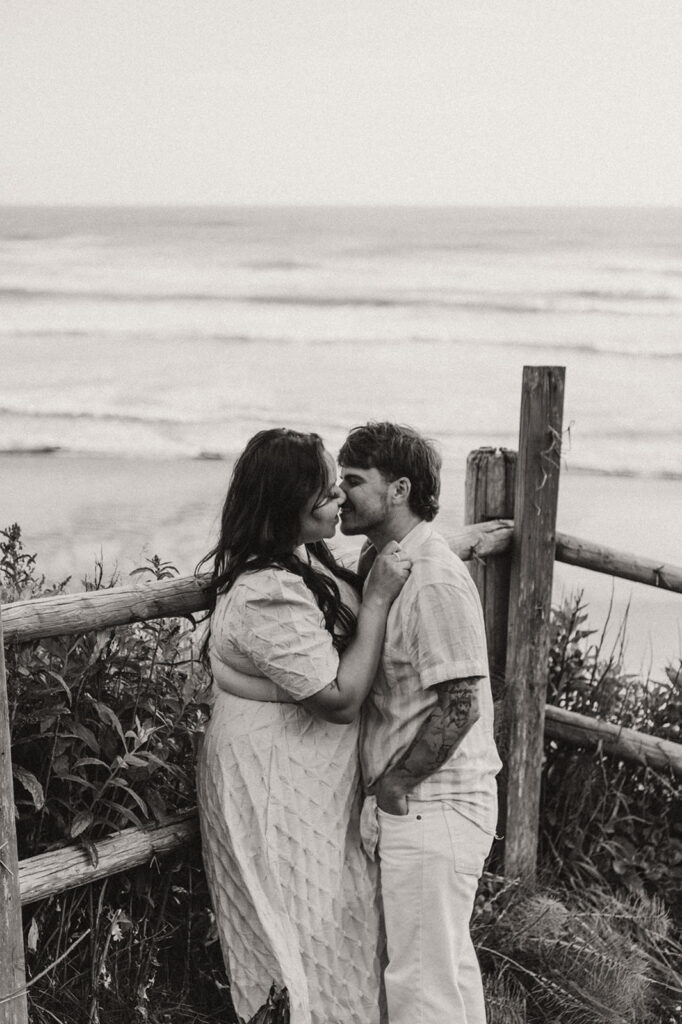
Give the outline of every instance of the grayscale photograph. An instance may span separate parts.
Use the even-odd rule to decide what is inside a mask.
[[[674,1024],[682,1018],[682,532],[682,7],[677,0],[117,0],[0,0],[0,1024]]]

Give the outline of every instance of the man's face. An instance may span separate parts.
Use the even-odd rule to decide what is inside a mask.
[[[346,497],[340,510],[341,532],[345,535],[367,534],[370,530],[383,526],[389,512],[388,493],[390,484],[376,468],[363,469],[355,467],[340,466],[341,481],[340,485]]]

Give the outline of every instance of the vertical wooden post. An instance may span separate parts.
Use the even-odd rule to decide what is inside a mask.
[[[467,458],[465,490],[465,524],[473,524],[499,518],[513,519],[517,452],[502,448],[484,447],[470,453]],[[505,672],[511,555],[506,554],[487,559],[472,559],[467,564],[480,596],[484,612],[490,673],[494,699],[499,700],[505,693]]]
[[[0,1024],[28,1024],[27,1002],[25,992],[25,969],[14,806],[9,713],[7,694],[1,612],[0,613]],[[11,997],[16,991],[22,994]]]
[[[503,764],[498,780],[498,819],[497,832],[503,841],[494,846],[489,868],[496,872],[503,872],[504,838],[506,827],[508,743],[508,724],[506,720],[506,660],[511,556],[510,552],[487,559],[472,559],[466,563],[479,592],[484,614],[491,686],[495,708],[495,739]],[[515,483],[517,452],[502,448],[484,447],[470,453],[467,458],[465,489],[465,524],[472,524],[499,518],[512,519],[514,512]]]
[[[536,876],[541,773],[549,645],[549,633],[560,463],[565,368],[561,367],[524,367],[523,375],[509,603],[507,662],[507,714],[509,743],[505,873],[529,882]]]

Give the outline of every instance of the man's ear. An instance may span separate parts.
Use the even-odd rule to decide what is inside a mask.
[[[392,482],[394,497],[394,502],[401,504],[407,504],[411,490],[411,482],[409,478],[405,477],[400,477]]]

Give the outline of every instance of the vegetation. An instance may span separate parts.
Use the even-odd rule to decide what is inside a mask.
[[[191,627],[179,620],[166,619],[70,637],[44,639],[20,645],[7,644],[6,659],[11,725],[19,859],[78,842],[95,859],[95,841],[119,829],[161,820],[195,806],[194,769],[196,747],[208,713],[206,675],[196,659]],[[227,988],[197,845],[166,859],[25,907],[25,936],[31,1019],[38,1024],[59,1021],[63,1024],[153,1022],[224,1020]],[[5,602],[62,590],[66,582],[50,589],[36,573],[35,556],[24,553],[18,526],[0,532],[0,597]],[[155,557],[137,573],[160,580],[174,575],[175,568]],[[99,563],[92,578],[82,581],[86,591],[114,586],[116,577],[107,580]]]
[[[551,1021],[560,1024],[676,1024],[682,1016],[682,823],[679,816],[679,783],[672,774],[627,762],[605,753],[547,740],[542,783],[538,888],[530,893],[493,875],[483,878],[473,932],[487,975],[490,1024]],[[605,653],[604,636],[589,628],[581,594],[553,610],[547,702],[676,742],[682,741],[682,662],[668,668],[663,682],[628,675],[622,667],[623,643]]]
[[[473,928],[485,975],[490,1024],[598,1024],[674,1024],[682,1004],[682,947],[679,930],[682,871],[682,827],[673,817],[678,788],[672,775],[623,762],[611,756],[547,741],[540,842],[540,885],[529,892],[491,872],[481,882]],[[193,624],[170,619],[6,647],[20,859],[76,842],[95,858],[94,842],[114,830],[163,819],[194,806],[194,756],[208,713],[208,680],[196,657]],[[25,907],[25,933],[30,1013],[33,1024],[235,1022],[212,917],[197,843],[163,860]],[[682,664],[668,669],[664,683],[627,676],[618,653],[606,655],[579,597],[554,611],[548,694],[550,702],[679,742],[682,716]],[[38,575],[35,556],[24,552],[18,525],[0,532],[0,597],[2,603],[62,591],[68,580],[51,587]],[[174,575],[175,568],[156,557],[137,573],[158,580]],[[99,563],[84,589],[113,587]]]
[[[543,867],[553,877],[569,877],[579,886],[605,883],[616,891],[620,885],[630,894],[655,896],[661,899],[678,921],[682,920],[682,823],[679,816],[679,783],[672,774],[556,743],[547,743],[543,788],[544,809],[541,832]],[[587,629],[587,615],[580,596],[554,612],[547,702],[678,743],[682,743],[682,661],[667,668],[664,680],[643,679],[623,672],[621,653],[604,655],[602,637]]]

